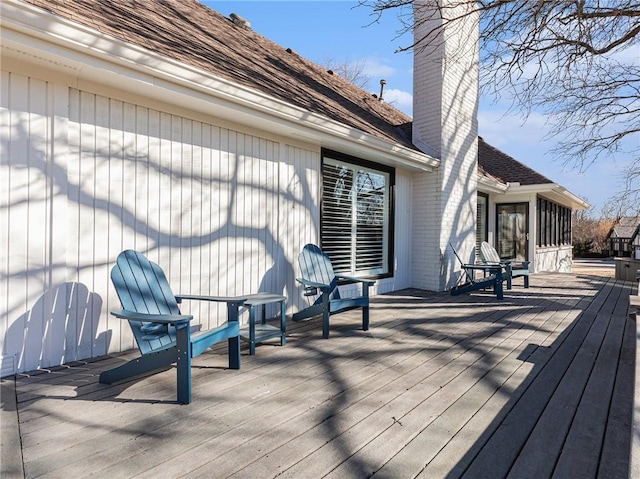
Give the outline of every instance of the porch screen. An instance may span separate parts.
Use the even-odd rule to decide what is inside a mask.
[[[572,210],[544,198],[538,196],[537,201],[537,225],[536,246],[542,247],[566,245],[570,245],[572,241],[572,226],[571,222]]]
[[[322,248],[329,256],[336,272],[358,276],[376,276],[388,274],[391,270],[390,265],[391,234],[390,229],[391,206],[390,193],[394,173],[363,163],[357,163],[352,159],[343,155],[332,154],[323,158],[322,174],[323,188],[322,198],[321,229]]]

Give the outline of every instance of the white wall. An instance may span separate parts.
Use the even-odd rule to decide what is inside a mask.
[[[415,174],[414,181],[413,249],[414,253],[413,284],[417,287],[433,290],[444,290],[455,285],[462,271],[450,247],[450,242],[464,261],[470,260],[474,253],[476,228],[477,162],[478,58],[478,19],[471,14],[463,24],[457,23],[453,26],[445,26],[440,18],[434,17],[433,0],[413,1],[414,25],[414,40],[418,42],[425,37],[431,37],[430,43],[414,50],[413,142],[417,147],[441,160],[441,167],[432,174]],[[447,0],[449,17],[462,15],[469,6],[457,5]]]
[[[536,248],[536,252],[533,264],[535,267],[535,272],[552,272],[571,273],[573,261],[572,260],[572,246],[560,246],[558,247]]]
[[[117,95],[85,91],[57,83],[48,83],[22,72],[1,72],[0,245],[0,304],[4,305],[0,321],[2,376],[129,349],[135,346],[128,324],[107,314],[120,306],[108,276],[118,252],[131,247],[145,253],[164,268],[175,293],[240,295],[264,290],[288,295],[289,314],[307,304],[295,280],[298,270],[297,257],[304,243],[319,241],[320,147],[286,140],[225,123],[221,120],[162,107],[153,108],[149,101],[127,102]],[[373,293],[410,286],[410,221],[412,181],[410,175],[397,170],[395,277],[379,281]],[[185,304],[182,312],[191,313],[207,328],[223,320],[225,311],[214,304]]]
[[[127,324],[108,315],[108,310],[120,306],[109,281],[109,270],[120,250],[135,248],[163,266],[175,291],[198,294],[239,295],[261,290],[286,293],[295,307],[299,299],[294,283],[297,254],[304,243],[317,240],[319,193],[319,153],[91,93],[66,88],[5,71],[2,78],[2,133],[2,205],[0,213],[3,234],[1,295],[7,308],[0,325],[4,371],[24,371],[131,348],[134,344]],[[184,307],[208,327],[214,326],[224,317],[222,308],[198,304]]]
[[[634,238],[632,243],[631,245],[631,249],[632,253],[631,256],[636,259],[640,259],[640,234],[637,234]]]

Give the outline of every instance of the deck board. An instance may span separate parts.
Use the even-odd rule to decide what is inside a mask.
[[[530,367],[519,358],[527,343],[534,342],[545,337],[544,328],[554,329],[557,323],[562,319],[562,315],[554,315],[548,311],[542,311],[536,315],[509,339],[513,344],[503,343],[506,355],[496,359],[495,365],[484,364],[484,369],[490,368],[492,376],[491,382],[482,380],[486,375],[481,378],[431,425],[421,432],[420,436],[411,442],[398,454],[391,459],[374,477],[381,477],[394,475],[412,477],[420,472],[427,477],[440,477],[446,464],[451,465],[447,453],[441,454],[442,450],[453,451],[469,447],[468,438],[478,436],[470,433],[471,429],[476,431],[480,422],[483,431],[488,425],[483,419],[490,416],[477,415],[478,411],[486,411],[490,408],[495,412],[503,407],[508,394],[499,394],[500,390],[510,389],[509,381],[522,375],[530,373]],[[434,451],[430,457],[423,454],[426,450]]]
[[[131,352],[33,374],[20,375],[15,381],[25,477],[158,477],[369,477],[382,478],[415,477],[595,477],[628,477],[635,374],[635,324],[626,316],[631,283],[590,276],[533,274],[529,290],[516,286],[499,302],[489,291],[457,296],[408,290],[372,298],[371,331],[360,331],[360,311],[345,312],[332,318],[331,339],[322,340],[319,318],[288,325],[287,345],[260,344],[252,357],[244,345],[241,371],[227,370],[226,346],[219,346],[195,359],[193,367],[193,403],[180,406],[175,401],[175,369],[114,386],[98,384],[98,373],[136,355]]]

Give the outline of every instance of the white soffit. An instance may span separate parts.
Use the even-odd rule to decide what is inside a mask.
[[[4,0],[2,6],[1,31],[2,55],[27,57],[28,61],[46,63],[47,68],[60,70],[64,74],[73,76],[77,82],[87,81],[110,86],[136,95],[171,104],[275,134],[360,156],[383,163],[415,171],[431,171],[439,166],[439,160],[420,152],[366,133],[325,117],[292,105],[263,93],[234,83],[131,44],[116,39],[84,26],[15,0]]]
[[[562,186],[555,183],[549,183],[533,185],[521,185],[512,183],[508,185],[507,193],[533,193],[541,195],[548,199],[560,204],[578,210],[587,209],[591,206],[585,201]]]

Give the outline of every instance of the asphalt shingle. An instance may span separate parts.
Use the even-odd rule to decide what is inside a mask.
[[[311,112],[317,113],[351,127],[412,149],[416,149],[399,127],[412,122],[410,117],[339,76],[328,72],[324,68],[305,59],[292,50],[279,45],[252,30],[242,28],[223,15],[194,0],[25,0],[26,2],[57,15],[95,29],[103,33],[239,84],[265,93]]]
[[[510,156],[487,143],[480,136],[478,144],[478,160],[480,172],[488,173],[492,177],[504,183],[519,183],[522,185],[529,185],[548,184],[554,182]]]

